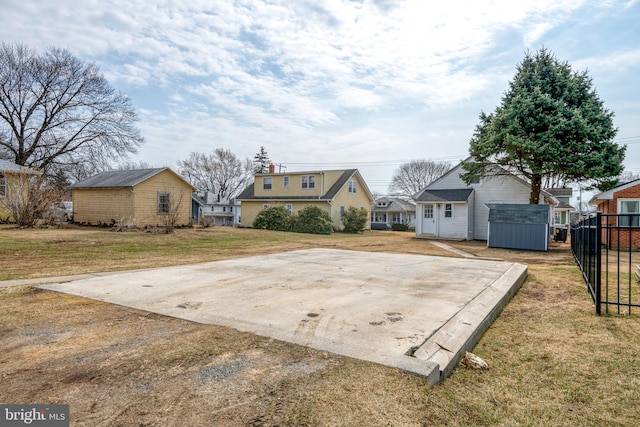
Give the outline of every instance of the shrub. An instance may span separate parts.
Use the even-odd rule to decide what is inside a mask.
[[[297,213],[293,226],[293,231],[302,233],[323,234],[331,234],[333,231],[333,221],[327,212],[316,206],[312,205],[307,205]]]
[[[358,209],[350,205],[341,215],[341,220],[344,227],[343,231],[350,233],[359,233],[364,231],[367,223],[368,216],[368,212],[364,209]]]
[[[399,223],[393,223],[392,226],[392,230],[395,231],[406,231],[410,228],[407,225]]]
[[[252,224],[253,228],[281,231],[290,231],[292,218],[288,210],[287,210],[282,206],[274,206],[265,209],[258,213]]]

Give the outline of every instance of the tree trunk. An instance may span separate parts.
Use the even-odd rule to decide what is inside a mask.
[[[531,178],[531,186],[530,199],[529,204],[538,204],[540,195],[541,189],[542,176],[538,174],[534,174]]]

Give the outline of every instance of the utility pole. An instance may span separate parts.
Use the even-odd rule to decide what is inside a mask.
[[[281,164],[276,164],[277,167],[278,165],[278,173],[281,173],[283,169],[287,169],[285,168],[287,167]]]

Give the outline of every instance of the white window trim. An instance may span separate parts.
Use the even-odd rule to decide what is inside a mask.
[[[349,180],[348,183],[348,193],[351,194],[357,194],[357,181],[355,180]]]
[[[444,203],[443,206],[443,218],[446,219],[453,219],[454,217],[454,204],[452,203]],[[446,216],[447,210],[447,208],[446,210],[447,205],[451,206],[450,213],[451,211],[451,216]]]
[[[301,178],[301,189],[306,189],[304,190],[311,189],[315,189],[316,180],[315,179],[315,175],[302,175]],[[310,185],[313,184],[313,186]],[[306,188],[305,186],[306,183]]]
[[[621,212],[622,203],[625,202],[638,202],[639,209],[640,211],[640,198],[618,198],[617,201],[616,211],[618,214],[627,213],[639,213],[640,215],[640,212]],[[621,225],[620,222],[621,217],[618,217],[618,226],[626,227],[629,225]]]
[[[290,186],[290,177],[288,176],[283,176],[283,188],[289,188]]]
[[[290,214],[294,213],[293,212],[293,204],[289,203],[287,203],[286,205],[285,203],[285,208],[289,213]]]
[[[266,191],[268,191],[272,190],[273,186],[273,178],[271,177],[263,177],[262,182],[262,189]],[[267,182],[268,181],[269,188],[266,188]]]

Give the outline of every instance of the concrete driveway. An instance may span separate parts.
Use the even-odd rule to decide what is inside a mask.
[[[416,255],[321,249],[310,249],[283,253],[191,265],[96,275],[66,282],[43,285],[39,287],[203,323],[222,325],[314,348],[395,367],[425,376],[432,385],[449,374],[464,351],[473,348],[486,329],[523,282],[527,271],[526,266],[505,262],[435,257]]]

